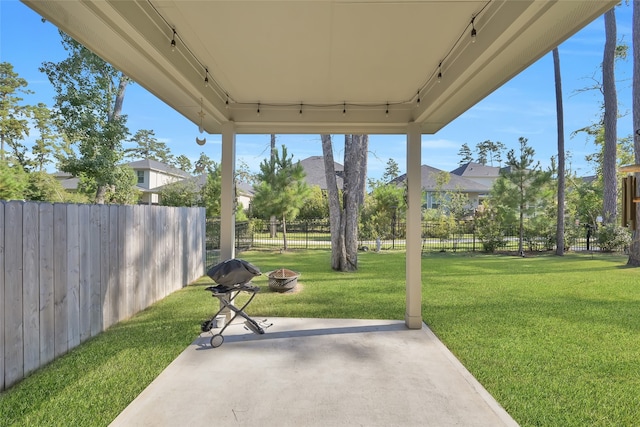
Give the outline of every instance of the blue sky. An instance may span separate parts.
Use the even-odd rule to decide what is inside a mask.
[[[422,163],[447,171],[455,170],[460,160],[458,152],[464,142],[473,149],[477,143],[487,140],[500,141],[509,148],[517,148],[519,136],[527,138],[541,164],[547,166],[551,157],[556,153],[557,141],[553,60],[549,53],[482,101],[435,134],[422,136]],[[569,152],[571,169],[581,176],[592,174],[592,167],[583,158],[596,150],[583,133],[571,138],[571,133],[598,120],[603,96],[597,91],[577,92],[601,80],[600,67],[604,42],[604,21],[601,17],[559,46],[565,114],[565,148]],[[56,62],[66,58],[56,27],[49,23],[43,23],[37,14],[17,0],[0,0],[0,61],[12,63],[15,72],[29,83],[28,87],[35,94],[23,97],[26,103],[52,105],[54,92],[45,75],[37,70],[45,60]],[[123,108],[128,117],[128,126],[132,134],[141,129],[154,130],[157,139],[167,144],[175,156],[183,154],[195,161],[203,151],[214,160],[220,162],[220,135],[206,135],[207,143],[203,148],[195,143],[196,136],[201,137],[197,127],[137,84],[128,87]],[[380,179],[389,158],[395,159],[404,173],[406,157],[406,135],[370,135],[369,178]],[[631,135],[631,90],[632,64],[630,60],[618,62],[616,73],[620,114],[627,114],[618,121],[619,137]],[[267,155],[271,135],[238,135],[236,153],[238,164],[243,160],[255,173],[262,159]],[[278,147],[284,143],[297,160],[322,153],[319,135],[277,135]],[[631,44],[631,7],[624,4],[616,9],[618,39]],[[343,135],[334,137],[334,158],[341,163],[343,154],[340,148]]]

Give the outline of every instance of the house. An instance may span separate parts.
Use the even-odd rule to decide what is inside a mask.
[[[326,178],[324,160],[324,156],[312,156],[299,161],[306,174],[305,180],[309,186],[319,186],[323,192],[327,190]],[[334,169],[336,173],[336,180],[338,189],[342,191],[343,185],[343,179],[344,169],[343,165],[336,162],[334,162]]]
[[[127,163],[133,169],[137,177],[137,187],[142,193],[141,204],[158,204],[159,200],[158,195],[158,189],[163,186],[170,183],[186,179],[193,178],[190,174],[172,166],[155,160],[146,159]]]
[[[503,168],[484,165],[480,163],[470,162],[459,166],[457,169],[450,172],[450,173],[482,184],[490,188],[500,175],[500,171]]]
[[[142,192],[140,204],[158,204],[158,189],[167,184],[181,180],[192,178],[190,174],[172,166],[155,160],[146,159],[127,163],[127,165],[133,169],[137,177],[137,189]],[[61,184],[65,190],[73,192],[77,191],[79,179],[66,172],[56,172],[52,174]]]
[[[425,194],[425,198],[423,206],[429,209],[438,207],[437,196],[439,192],[461,192],[466,194],[469,199],[470,208],[476,208],[484,195],[488,194],[490,187],[480,182],[435,168],[427,165],[421,165],[421,186],[422,190]],[[403,185],[406,181],[406,174],[403,174],[391,181],[399,185]],[[441,174],[446,174],[449,181],[439,186],[437,177]]]

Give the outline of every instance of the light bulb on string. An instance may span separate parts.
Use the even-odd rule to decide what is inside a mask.
[[[172,52],[175,51],[176,45],[176,39],[175,41],[176,32],[174,28],[173,31],[173,36],[171,42],[171,50]]]
[[[473,17],[471,21],[472,28],[471,33],[471,42],[474,43],[475,43],[477,34],[474,24],[475,17]]]

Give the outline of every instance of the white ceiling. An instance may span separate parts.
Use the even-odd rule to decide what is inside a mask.
[[[389,1],[377,0],[209,0],[108,0],[90,1],[22,0],[28,6],[104,58],[196,124],[200,124],[201,101],[204,114],[203,126],[208,133],[221,133],[221,123],[234,120],[238,133],[404,133],[408,122],[419,122],[423,133],[436,132],[494,90],[617,3],[617,0],[503,0],[422,0]],[[472,20],[478,35],[474,44],[471,37]],[[172,38],[176,39],[176,49],[170,48]],[[203,84],[206,73],[210,85]]]

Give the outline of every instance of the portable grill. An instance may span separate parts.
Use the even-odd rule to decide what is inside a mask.
[[[258,268],[245,260],[235,258],[227,260],[212,267],[207,271],[207,275],[216,282],[218,286],[209,286],[204,289],[210,291],[214,297],[220,301],[220,310],[208,320],[204,321],[201,326],[203,332],[212,331],[217,317],[223,310],[228,309],[234,313],[230,320],[216,333],[212,336],[210,343],[213,348],[221,346],[224,341],[223,332],[239,315],[245,319],[244,323],[246,328],[257,334],[265,334],[264,328],[271,326],[264,321],[258,322],[254,320],[243,311],[251,303],[260,288],[251,284],[251,279],[262,274]],[[239,309],[233,302],[240,292],[247,292],[251,296]]]

